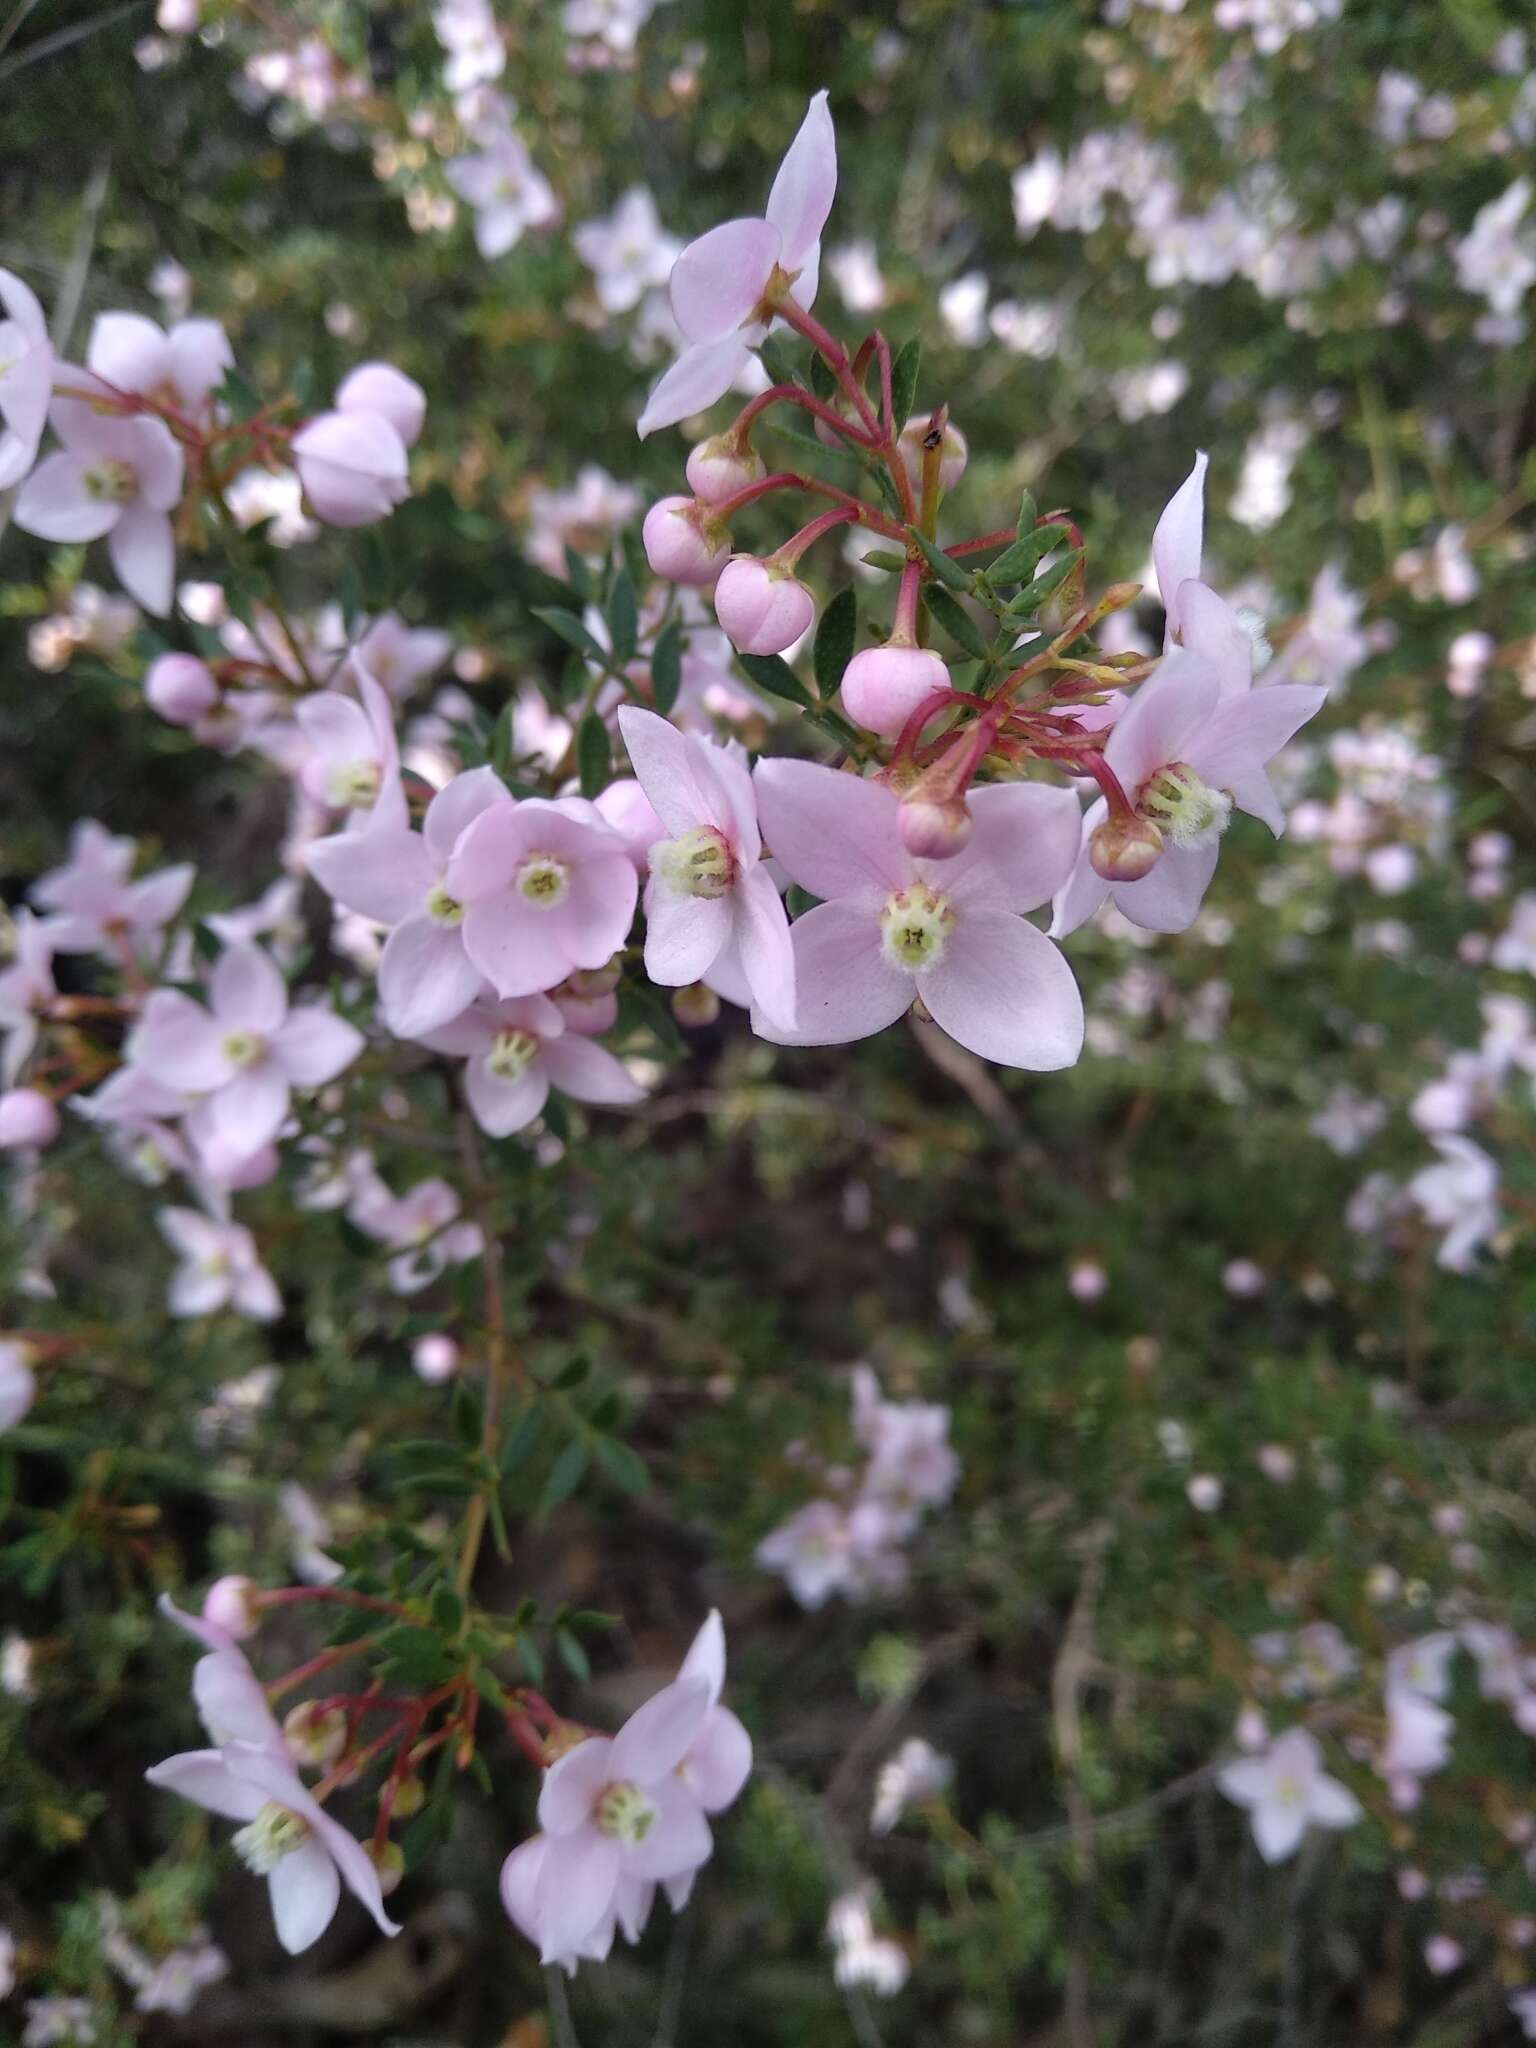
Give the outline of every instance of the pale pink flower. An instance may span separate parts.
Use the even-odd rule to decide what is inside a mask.
[[[1438,1264],[1450,1272],[1465,1273],[1472,1270],[1478,1250],[1495,1234],[1499,1223],[1499,1170],[1493,1159],[1469,1139],[1454,1135],[1439,1135],[1432,1139],[1441,1163],[1421,1169],[1408,1183],[1407,1192],[1430,1223],[1446,1232],[1436,1254]]]
[[[814,302],[818,278],[821,234],[835,195],[837,173],[835,136],[824,90],[816,94],[773,182],[764,217],[729,221],[686,246],[672,270],[670,290],[673,311],[688,346],[652,391],[638,424],[641,437],[705,409],[730,387],[767,331],[762,305],[777,273],[789,282],[796,301],[807,310]]]
[[[1387,1662],[1387,1682],[1390,1689],[1406,1692],[1434,1701],[1443,1701],[1449,1694],[1451,1683],[1450,1664],[1458,1646],[1456,1634],[1442,1630],[1402,1645],[1390,1653]]]
[[[1136,811],[1162,835],[1163,849],[1149,872],[1135,881],[1110,883],[1090,865],[1090,843],[1109,811],[1102,799],[1089,810],[1082,822],[1082,845],[1073,874],[1057,895],[1052,933],[1062,937],[1079,927],[1109,896],[1130,921],[1156,931],[1183,931],[1193,922],[1215,869],[1220,840],[1235,804],[1282,833],[1285,819],[1264,765],[1324,703],[1324,690],[1292,683],[1224,691],[1221,674],[1212,662],[1189,648],[1174,646],[1116,722],[1103,754]]]
[[[1283,1861],[1295,1852],[1310,1824],[1334,1830],[1354,1825],[1363,1815],[1358,1801],[1344,1785],[1323,1771],[1321,1749],[1308,1729],[1294,1727],[1277,1737],[1264,1755],[1237,1760],[1218,1772],[1217,1783],[1228,1798],[1248,1809],[1256,1846],[1267,1863]]]
[[[335,407],[338,413],[380,417],[391,426],[406,449],[417,441],[425,421],[427,398],[421,386],[388,362],[376,361],[357,366],[343,381],[335,393]]]
[[[1442,1933],[1433,1935],[1426,1940],[1423,1951],[1426,1966],[1433,1975],[1445,1975],[1457,1970],[1465,1959],[1465,1952],[1461,1945],[1451,1937]]]
[[[21,1421],[30,1410],[36,1397],[36,1380],[30,1366],[27,1348],[18,1340],[0,1337],[0,1433],[7,1431]]]
[[[463,907],[463,943],[467,956],[503,998],[542,992],[565,980],[573,970],[602,967],[627,940],[638,895],[638,879],[622,840],[604,822],[592,803],[572,797],[494,805],[472,822],[459,838],[443,879],[449,896]]]
[[[1524,2036],[1529,2040],[1536,2040],[1536,1985],[1522,1990],[1517,1990],[1509,1994],[1509,2006],[1512,2013],[1519,2022]]]
[[[616,1057],[584,1035],[568,1031],[560,1008],[544,994],[535,994],[496,1003],[477,1002],[451,1023],[419,1036],[432,1049],[465,1059],[464,1093],[477,1123],[489,1135],[501,1138],[525,1127],[541,1113],[551,1086],[578,1101],[611,1106],[630,1106],[642,1100],[645,1092]]]
[[[921,1737],[909,1737],[879,1771],[870,1821],[871,1833],[888,1834],[907,1809],[939,1799],[954,1779],[954,1763]]]
[[[39,935],[56,952],[112,951],[117,940],[127,943],[140,958],[148,957],[158,943],[164,927],[182,908],[196,872],[189,863],[172,866],[135,881],[129,880],[137,847],[131,838],[114,836],[93,820],[84,820],[72,829],[68,862],[41,875],[30,890],[31,900],[49,913]]]
[[[594,800],[594,805],[603,821],[623,839],[629,856],[642,879],[648,870],[650,848],[669,835],[638,779],[621,777],[608,785]]]
[[[251,1232],[246,1228],[188,1208],[172,1207],[157,1212],[159,1229],[183,1261],[173,1275],[167,1299],[171,1314],[182,1317],[201,1316],[228,1307],[256,1321],[273,1321],[281,1312],[281,1298],[272,1277],[261,1264]]]
[[[314,801],[330,809],[370,813],[387,779],[396,774],[399,760],[392,707],[381,685],[354,659],[360,702],[331,688],[315,692],[298,702],[294,715],[313,752],[300,771],[301,786]]]
[[[35,461],[47,417],[53,387],[54,357],[42,309],[31,289],[10,271],[0,269],[0,420],[0,490],[12,487],[26,475]]]
[[[726,1656],[723,1624],[717,1610],[711,1610],[695,1637],[677,1673],[680,1685],[702,1680],[706,1688],[707,1707],[697,1731],[677,1767],[678,1774],[706,1814],[718,1814],[734,1804],[751,1772],[753,1751],[749,1735],[736,1715],[719,1703],[725,1682]],[[675,1888],[679,1882],[691,1884],[691,1870],[680,1880],[669,1881],[669,1892],[676,1907],[682,1903]]]
[[[37,1040],[40,1010],[57,994],[52,968],[53,948],[46,926],[24,907],[16,913],[12,930],[11,964],[0,972],[0,1032],[5,1038],[4,1056],[0,1061],[0,1086],[12,1085],[31,1054]]]
[[[752,776],[728,749],[680,731],[653,713],[625,705],[617,718],[640,785],[667,835],[649,847],[650,878],[645,892],[647,975],[662,986],[684,986],[704,978],[725,950],[732,945],[753,999],[776,1028],[793,1029],[795,1022],[795,966],[788,919],[779,892],[763,862]]]
[[[306,942],[306,931],[301,905],[301,884],[294,876],[281,876],[250,903],[225,912],[210,913],[202,922],[227,946],[266,938],[273,958],[285,969],[291,966]]]
[[[901,841],[898,799],[879,783],[796,760],[760,761],[755,776],[759,816],[775,857],[792,879],[824,901],[792,925],[799,1020],[792,1035],[769,1026],[766,1016],[754,1014],[754,1030],[777,1043],[840,1044],[878,1032],[901,1016],[918,996],[941,1028],[981,1057],[1036,1071],[1071,1066],[1082,1048],[1083,1008],[1071,971],[1048,938],[1023,917],[1065,884],[1081,829],[1077,799],[1068,791],[1021,783],[982,788],[969,798],[975,832],[962,852],[940,863],[913,859]]]
[[[582,262],[593,272],[597,298],[606,312],[616,314],[634,309],[648,290],[665,284],[683,245],[662,228],[653,195],[645,188],[633,188],[624,194],[610,215],[581,224],[572,231],[571,242]]]
[[[408,626],[393,610],[377,617],[357,642],[350,655],[349,667],[369,673],[396,702],[406,697],[448,658],[453,646],[452,636],[436,628]]]
[[[656,1883],[625,1877],[614,1888],[610,1903],[593,1925],[563,1952],[550,1955],[549,1960],[573,1975],[581,1961],[602,1962],[608,1957],[616,1932],[622,1931],[627,1942],[639,1941],[655,1899]],[[544,1834],[536,1834],[513,1850],[505,1860],[499,1880],[503,1908],[517,1930],[542,1951],[546,1953],[544,1871],[550,1843]]]
[[[295,465],[310,509],[325,523],[346,528],[362,526],[384,518],[409,495],[407,450],[394,425],[379,413],[334,411],[316,416],[295,434],[291,443]]]
[[[949,1442],[950,1409],[942,1404],[885,1401],[874,1373],[864,1365],[856,1367],[852,1376],[854,1436],[870,1455],[860,1493],[864,1499],[880,1501],[899,1520],[915,1524],[919,1509],[944,1504],[952,1495],[959,1476],[959,1459]]]
[[[480,254],[490,261],[513,249],[527,231],[551,225],[560,218],[560,203],[549,183],[538,169],[522,139],[504,123],[488,123],[477,132],[478,151],[452,158],[444,168],[450,186],[475,210],[474,235]]]
[[[1376,1770],[1388,1780],[1429,1775],[1443,1768],[1450,1756],[1450,1742],[1455,1726],[1453,1717],[1424,1694],[1396,1682],[1390,1670],[1385,1696],[1387,1720],[1386,1740],[1376,1760]]]
[[[306,864],[321,886],[345,907],[391,928],[380,963],[380,991],[388,1027],[398,1036],[412,1038],[452,1021],[480,994],[484,978],[464,949],[465,906],[444,886],[450,860],[470,824],[494,809],[512,809],[513,800],[491,768],[480,768],[455,777],[431,800],[419,831],[412,831],[397,778],[386,781],[365,829],[344,832],[312,843],[305,851]]]
[[[702,1804],[678,1770],[696,1743],[711,1706],[709,1682],[701,1675],[677,1680],[647,1701],[613,1738],[591,1737],[563,1755],[546,1774],[537,1812],[545,1844],[534,1900],[543,1960],[549,1964],[576,1953],[616,1908],[619,1887],[627,1881],[644,1884],[685,1878],[708,1860],[713,1843]]]
[[[233,352],[222,327],[211,318],[183,319],[167,331],[145,316],[129,312],[109,312],[95,318],[86,352],[86,368],[114,391],[150,398],[169,409],[195,418],[205,417],[212,411],[211,396],[233,364]]]
[[[25,481],[15,503],[14,516],[19,528],[53,542],[81,543],[107,536],[111,561],[123,588],[149,612],[162,617],[171,609],[176,548],[169,513],[181,497],[184,474],[183,450],[162,421],[145,417],[127,417],[97,410],[97,402],[110,402],[111,392],[87,372],[67,369],[67,386],[53,400],[49,416],[64,449],[46,458]]]
[[[335,1078],[362,1051],[363,1035],[323,1003],[290,1004],[282,975],[267,955],[249,944],[229,947],[217,963],[209,984],[209,1009],[175,989],[153,991],[128,1042],[128,1059],[153,1079],[199,1098],[188,1118],[188,1131],[201,1151],[214,1161],[245,1158],[275,1138],[287,1116],[292,1088],[313,1089]]]
[[[438,1277],[448,1265],[464,1263],[481,1255],[484,1237],[478,1224],[461,1220],[461,1201],[456,1191],[442,1178],[432,1177],[422,1181],[400,1197],[374,1195],[352,1204],[348,1212],[351,1222],[396,1252],[387,1265],[391,1288],[403,1295],[418,1291]]]
[[[33,1088],[19,1087],[0,1091],[0,1150],[43,1148],[52,1144],[58,1135],[60,1127],[59,1111],[52,1098]]]
[[[147,1780],[223,1817],[243,1823],[233,1840],[238,1855],[253,1873],[267,1878],[278,1939],[289,1954],[299,1954],[319,1938],[334,1917],[343,1881],[386,1935],[401,1931],[385,1914],[378,1871],[362,1845],[327,1813],[303,1782],[281,1733],[266,1706],[259,1681],[224,1632],[168,1608],[171,1616],[210,1647],[194,1671],[194,1697],[218,1747],[176,1754],[145,1772]]]
[[[758,1565],[783,1577],[793,1598],[808,1611],[817,1611],[836,1593],[857,1601],[876,1591],[891,1591],[905,1581],[907,1564],[895,1546],[906,1523],[877,1500],[862,1500],[849,1507],[829,1500],[812,1500],[759,1542],[754,1554]]]

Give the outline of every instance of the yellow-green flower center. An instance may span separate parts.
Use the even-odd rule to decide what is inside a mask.
[[[1205,845],[1222,833],[1230,820],[1232,801],[1225,793],[1212,788],[1186,763],[1173,763],[1162,768],[1141,788],[1138,806],[1141,815],[1155,823],[1172,844],[1186,849]]]
[[[526,902],[538,909],[551,909],[559,905],[569,892],[572,872],[566,863],[554,855],[540,852],[529,855],[520,868],[516,880],[516,887]]]
[[[883,954],[889,963],[909,973],[918,974],[935,966],[943,955],[955,915],[946,897],[917,881],[888,898],[880,914]]]
[[[267,1801],[250,1823],[238,1830],[233,1839],[233,1846],[243,1862],[254,1874],[266,1876],[288,1855],[301,1847],[310,1834],[309,1822],[273,1801]]]
[[[540,1040],[532,1033],[519,1027],[498,1032],[486,1055],[485,1062],[488,1071],[498,1079],[510,1081],[518,1079],[526,1070],[538,1053]]]
[[[634,1845],[644,1840],[656,1818],[656,1809],[639,1787],[629,1781],[608,1785],[597,1804],[595,1818],[597,1826],[602,1833],[623,1843]]]
[[[676,838],[655,843],[650,852],[651,868],[668,890],[680,895],[714,899],[725,895],[735,880],[735,862],[725,836],[712,826],[701,825]]]

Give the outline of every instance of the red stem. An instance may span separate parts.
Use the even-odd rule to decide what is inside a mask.
[[[727,437],[744,442],[747,431],[755,419],[775,403],[785,402],[797,405],[814,415],[839,433],[871,450],[878,446],[877,441],[835,410],[796,385],[775,385],[757,395],[742,410]]]

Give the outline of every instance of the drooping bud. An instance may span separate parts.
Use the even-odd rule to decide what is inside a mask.
[[[711,520],[706,507],[694,499],[676,495],[661,499],[647,512],[642,528],[642,539],[649,566],[658,577],[677,584],[708,586],[717,580],[730,558],[730,537],[722,523]]]
[[[35,1089],[15,1088],[0,1094],[0,1149],[45,1148],[57,1138],[60,1127],[59,1111],[53,1101]]]
[[[208,665],[193,655],[174,652],[159,656],[147,671],[144,684],[146,700],[154,711],[169,723],[182,726],[193,725],[213,710],[221,700],[219,686]]]
[[[407,448],[414,444],[424,424],[427,401],[422,387],[389,363],[376,361],[358,366],[344,380],[336,392],[335,407],[339,412],[372,414],[386,419]]]
[[[843,673],[840,692],[846,713],[855,723],[884,738],[897,738],[908,720],[925,700],[952,687],[949,672],[941,657],[930,649],[893,642],[882,647],[866,649],[854,656]]]
[[[283,1719],[283,1735],[291,1754],[302,1764],[325,1768],[339,1760],[346,1745],[347,1719],[344,1710],[339,1707],[321,1709],[317,1702],[309,1701],[296,1704]]]
[[[900,835],[907,852],[915,857],[941,861],[956,856],[970,842],[975,823],[963,799],[935,803],[919,799],[901,803],[898,815]]]
[[[718,622],[739,652],[757,655],[779,654],[795,643],[812,625],[816,607],[810,591],[790,572],[748,554],[733,557],[718,580],[714,600]]]
[[[968,462],[968,445],[962,431],[948,422],[943,429],[939,475],[941,487],[946,493],[954,489],[963,475]],[[923,471],[924,442],[931,424],[931,415],[921,414],[909,420],[899,436],[898,448],[913,485],[920,488]]]
[[[1090,835],[1088,846],[1089,862],[1095,873],[1107,881],[1127,883],[1142,879],[1154,866],[1164,850],[1163,835],[1156,824],[1146,818],[1113,816],[1104,820]]]
[[[687,481],[698,499],[708,505],[722,502],[762,479],[767,473],[763,459],[751,447],[739,448],[729,435],[718,435],[701,442],[690,452],[685,469]]]
[[[679,1024],[688,1028],[704,1028],[716,1022],[720,1011],[720,998],[702,983],[694,983],[675,989],[671,999],[672,1014]]]
[[[411,1818],[420,1811],[425,1801],[425,1786],[421,1778],[413,1773],[402,1778],[397,1786],[391,1809],[393,1819],[404,1820]]]
[[[261,1619],[253,1601],[258,1589],[253,1580],[243,1575],[227,1575],[215,1581],[206,1593],[202,1606],[202,1618],[238,1640],[243,1640],[255,1633]]]
[[[306,498],[317,517],[328,524],[346,528],[369,524],[386,516],[409,495],[407,447],[390,421],[378,413],[332,411],[310,421],[292,438],[292,452]]]

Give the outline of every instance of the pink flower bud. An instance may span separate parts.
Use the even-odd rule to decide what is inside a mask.
[[[340,1758],[346,1748],[347,1718],[342,1708],[321,1709],[319,1702],[311,1700],[299,1703],[289,1710],[283,1721],[283,1735],[291,1754],[299,1763],[326,1769]]]
[[[898,449],[915,489],[920,488],[923,470],[924,440],[929,428],[931,415],[923,414],[909,420],[898,438]],[[947,493],[957,485],[964,473],[968,458],[968,447],[965,437],[955,425],[947,424],[944,431],[939,474],[941,488]]]
[[[697,445],[688,456],[685,473],[688,483],[698,499],[709,504],[722,502],[764,477],[767,472],[762,458],[751,448],[737,449],[728,435],[712,437]]]
[[[412,1353],[412,1365],[419,1377],[430,1384],[439,1384],[452,1378],[458,1370],[460,1359],[459,1346],[451,1336],[442,1332],[429,1332],[417,1340]]]
[[[186,653],[167,653],[156,658],[145,676],[145,696],[151,708],[170,724],[186,726],[192,725],[212,711],[220,701],[219,686],[207,664],[196,657]]]
[[[399,1843],[391,1840],[377,1846],[371,1841],[366,1845],[366,1851],[377,1872],[381,1897],[388,1897],[397,1889],[405,1873],[405,1855]]]
[[[340,528],[366,525],[384,517],[409,495],[406,448],[394,426],[382,414],[334,411],[311,420],[293,437],[292,452],[305,495],[317,517]]]
[[[719,1018],[720,1000],[714,992],[701,983],[694,983],[676,989],[671,1000],[672,1013],[679,1024],[692,1028],[702,1028],[712,1024]]]
[[[56,1106],[48,1097],[35,1090],[23,1087],[12,1089],[0,1095],[0,1149],[43,1148],[51,1144],[60,1132],[60,1117]]]
[[[716,587],[714,598],[717,620],[739,652],[758,655],[778,654],[794,644],[814,622],[815,604],[810,592],[790,571],[776,569],[757,557],[739,554],[730,560]]]
[[[928,697],[951,687],[949,672],[941,657],[931,650],[902,644],[866,649],[852,657],[842,677],[841,692],[844,708],[854,722],[885,738],[897,738],[910,717]]]
[[[258,1588],[248,1576],[228,1575],[216,1580],[206,1594],[202,1607],[202,1618],[237,1640],[249,1638],[259,1626],[259,1616],[253,1604],[253,1598]]]
[[[577,997],[563,991],[552,997],[561,1012],[567,1031],[586,1037],[597,1037],[612,1029],[618,1021],[618,997],[612,993],[591,997]]]
[[[1096,874],[1110,882],[1132,882],[1143,878],[1157,862],[1163,852],[1163,836],[1156,824],[1147,819],[1110,817],[1105,819],[1090,836],[1088,850],[1090,864]]]
[[[898,817],[900,835],[907,852],[916,858],[943,860],[956,856],[970,841],[974,828],[973,819],[963,800],[956,799],[947,803],[906,801],[901,804]]]
[[[642,539],[648,561],[655,575],[678,584],[706,586],[715,582],[730,558],[730,538],[724,527],[709,519],[707,508],[692,499],[678,495],[662,499],[649,510],[642,525]]]
[[[336,392],[335,408],[342,413],[374,414],[387,420],[407,449],[415,443],[423,427],[426,408],[426,394],[416,382],[388,363],[372,361],[351,371]]]

